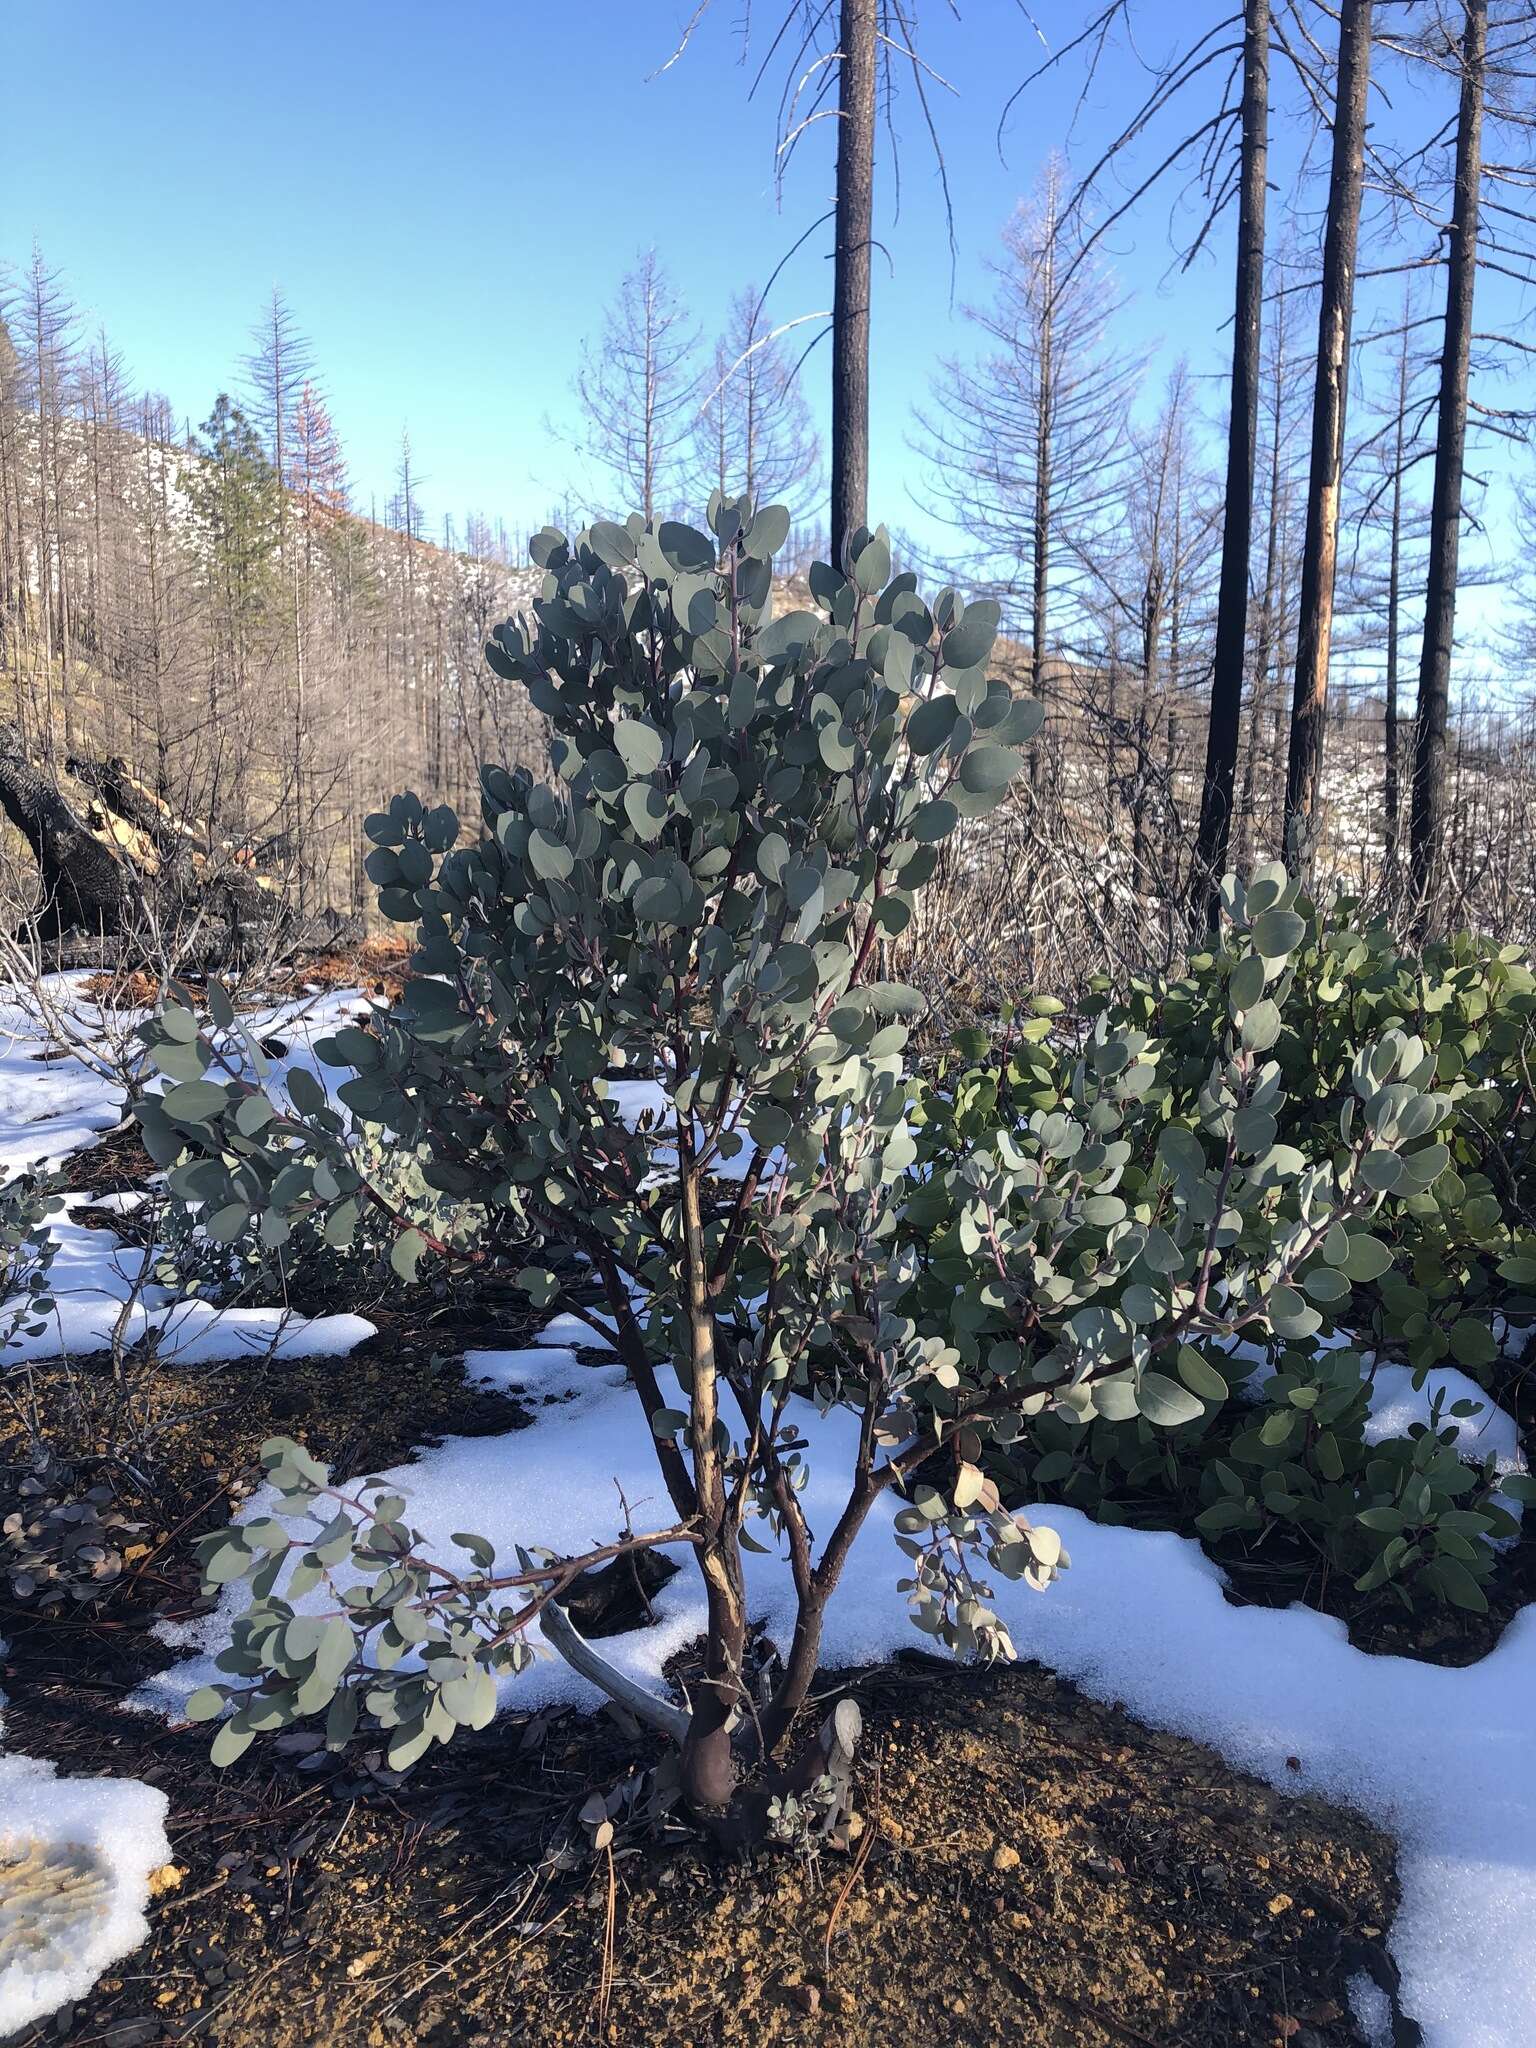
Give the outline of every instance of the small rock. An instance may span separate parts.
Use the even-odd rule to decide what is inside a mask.
[[[355,1981],[363,1976],[381,1960],[384,1952],[381,1948],[374,1948],[361,1953],[348,1963],[346,1973],[349,1979]]]
[[[1290,1895],[1280,1891],[1268,1901],[1267,1909],[1271,1916],[1278,1917],[1291,1909],[1295,1902]]]
[[[993,1869],[1000,1873],[1009,1872],[1019,1867],[1021,1860],[1018,1850],[1010,1845],[1000,1845],[994,1850],[991,1861]]]
[[[814,2016],[820,2008],[822,1993],[816,1985],[809,1983],[801,1983],[791,1988],[791,2000],[802,2012]]]

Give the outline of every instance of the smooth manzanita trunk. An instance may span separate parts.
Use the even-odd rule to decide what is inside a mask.
[[[746,1605],[739,1543],[730,1517],[718,1440],[718,1359],[703,1211],[703,1171],[694,1155],[693,1135],[687,1118],[678,1119],[681,1226],[686,1267],[688,1340],[690,1374],[689,1433],[701,1539],[697,1554],[705,1584],[707,1619],[704,1679],[693,1706],[682,1758],[682,1790],[690,1805],[705,1811],[727,1807],[739,1781],[731,1731],[745,1706]]]
[[[1231,828],[1245,667],[1254,485],[1260,398],[1267,164],[1269,0],[1246,0],[1235,318],[1224,523],[1211,700],[1194,876],[1198,907],[1214,914],[1214,882],[1225,865]]]
[[[867,523],[869,452],[869,383],[872,213],[878,24],[878,0],[841,0],[839,116],[836,180],[831,443],[832,487],[829,546],[833,564],[841,569],[848,540]]]
[[[1487,0],[1466,0],[1452,220],[1450,235],[1425,618],[1419,682],[1410,835],[1410,884],[1419,919],[1426,917],[1434,888],[1445,819],[1445,764],[1469,396],[1470,350],[1477,260],[1487,37]]]
[[[1342,0],[1338,69],[1316,363],[1306,524],[1284,814],[1285,858],[1295,871],[1308,863],[1321,782],[1334,605],[1352,315],[1362,194],[1372,26],[1372,0]]]

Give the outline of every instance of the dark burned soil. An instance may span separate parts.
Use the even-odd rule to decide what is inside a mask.
[[[1392,1843],[1356,1818],[1242,1779],[1194,1744],[1156,1735],[1033,1668],[962,1674],[899,1665],[854,1679],[869,1731],[865,1832],[850,1855],[768,1855],[745,1867],[694,1844],[602,1854],[559,1876],[534,1876],[540,1852],[595,1776],[617,1777],[639,1758],[614,1731],[574,1716],[508,1722],[458,1745],[401,1785],[340,1773],[322,1780],[279,1758],[217,1774],[204,1760],[206,1735],[126,1718],[87,1680],[29,1674],[25,1654],[9,1675],[17,1746],[157,1781],[171,1797],[172,1882],[153,1905],[151,1939],[80,2006],[24,2039],[82,2044],[217,2041],[235,2048],[614,2043],[626,2044],[913,2043],[1109,2048],[1128,2043],[1319,2048],[1357,2042],[1344,1985],[1356,1969],[1390,1973],[1379,1943],[1397,1902]]]
[[[509,1430],[530,1419],[514,1401],[467,1385],[454,1358],[471,1336],[442,1313],[396,1316],[350,1358],[204,1378],[146,1367],[140,1397],[157,1420],[155,1497],[138,1503],[150,1551],[138,1577],[95,1618],[4,1618],[8,1743],[76,1772],[145,1777],[168,1793],[174,1862],[151,1908],[151,1938],[82,2003],[22,2037],[28,2048],[218,2042],[229,2048],[493,2048],[598,2042],[703,2048],[760,2042],[1032,2048],[1338,2047],[1357,2042],[1344,1987],[1356,1969],[1391,1977],[1380,1943],[1397,1903],[1393,1844],[1353,1815],[1272,1793],[1193,1744],[1153,1733],[1034,1668],[969,1673],[915,1658],[849,1680],[866,1713],[865,1828],[849,1854],[770,1854],[743,1866],[694,1841],[627,1843],[551,1870],[547,1859],[589,1788],[618,1781],[650,1755],[605,1719],[507,1716],[398,1781],[367,1750],[342,1762],[291,1744],[260,1748],[223,1773],[206,1762],[207,1734],[122,1712],[122,1692],[167,1657],[145,1627],[154,1609],[196,1611],[186,1540],[226,1514],[264,1436],[291,1432],[346,1469],[375,1469],[442,1435]],[[78,1399],[88,1368],[38,1372],[44,1402]]]

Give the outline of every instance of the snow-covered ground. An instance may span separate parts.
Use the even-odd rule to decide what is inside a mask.
[[[145,1278],[155,1254],[123,1244],[111,1231],[72,1222],[68,1212],[93,1200],[89,1195],[66,1197],[66,1212],[51,1226],[58,1248],[50,1274],[56,1308],[37,1335],[18,1334],[0,1356],[0,1367],[62,1354],[77,1357],[153,1337],[160,1357],[182,1365],[204,1365],[268,1353],[277,1358],[343,1354],[376,1333],[374,1324],[352,1313],[306,1318],[278,1308],[217,1307],[203,1300],[181,1299]]]
[[[112,1080],[72,1057],[39,1059],[48,1046],[31,1013],[17,1001],[0,997],[0,1178],[42,1162],[52,1165],[92,1142],[121,1118],[121,1092]],[[81,992],[86,975],[52,977],[55,998],[89,1030],[95,1012]]]
[[[1390,1829],[1401,1843],[1402,1906],[1388,1941],[1402,1976],[1401,2005],[1422,2027],[1428,2048],[1513,2048],[1536,2037],[1536,1610],[1525,1609],[1481,1663],[1454,1670],[1354,1650],[1341,1623],[1300,1606],[1281,1611],[1230,1603],[1220,1573],[1192,1539],[1101,1525],[1054,1506],[1037,1513],[1063,1535],[1073,1567],[1042,1596],[1001,1581],[995,1601],[1019,1649],[1100,1698],[1118,1700],[1152,1725],[1202,1740],[1284,1791],[1308,1790],[1351,1804]],[[661,1495],[656,1467],[621,1367],[610,1357],[591,1364],[593,1333],[562,1316],[525,1352],[471,1352],[466,1369],[496,1386],[524,1390],[537,1406],[535,1426],[503,1437],[450,1440],[389,1477],[408,1498],[407,1518],[448,1555],[454,1530],[478,1530],[508,1556],[517,1541],[577,1552],[614,1534],[616,1480],[637,1517]],[[915,1640],[896,1583],[904,1564],[891,1539],[889,1505],[861,1533],[828,1616],[825,1656],[834,1665],[873,1663]],[[655,1595],[656,1626],[604,1641],[612,1661],[656,1686],[666,1660],[700,1633],[705,1615],[696,1575],[686,1566]],[[854,1444],[852,1418],[796,1404],[810,1447],[806,1512],[821,1535],[832,1525]],[[246,1589],[229,1587],[217,1612],[180,1640],[192,1653],[135,1696],[133,1704],[178,1716],[188,1693],[206,1682]],[[547,1654],[523,1677],[504,1683],[503,1702],[596,1704],[588,1684]],[[746,1557],[753,1609],[782,1640],[789,1618],[785,1569],[775,1557]],[[1427,1408],[1396,1367],[1378,1372],[1376,1430],[1400,1429]],[[1475,1453],[1494,1448],[1505,1470],[1522,1464],[1512,1419],[1489,1410],[1463,1424]],[[1357,2009],[1387,2041],[1385,2002],[1362,1982]],[[1438,1377],[1452,1400],[1477,1389],[1449,1372]]]
[[[125,1042],[144,1013],[120,1008],[107,1013],[84,993],[90,974],[48,976],[45,992],[71,1034],[86,1046],[97,1040],[99,1049],[91,1065],[50,1041],[30,1005],[0,990],[0,1178],[42,1162],[54,1165],[120,1123],[124,1112],[123,1089],[111,1070],[116,1043]],[[242,1014],[242,1022],[256,1040],[282,1043],[285,1052],[271,1060],[269,1081],[279,1085],[287,1074],[302,1066],[324,1084],[344,1077],[321,1065],[314,1044],[368,1006],[360,989],[343,990],[276,1003]]]

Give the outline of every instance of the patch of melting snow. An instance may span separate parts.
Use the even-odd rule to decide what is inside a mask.
[[[143,1194],[67,1197],[65,1213],[50,1225],[59,1247],[50,1278],[57,1310],[39,1336],[19,1336],[0,1357],[0,1367],[61,1355],[80,1356],[154,1336],[162,1356],[184,1365],[204,1365],[269,1354],[277,1359],[345,1355],[377,1331],[371,1321],[349,1314],[307,1318],[279,1308],[219,1308],[199,1300],[180,1300],[145,1277],[153,1255],[72,1221],[69,1212],[85,1204],[124,1213],[144,1200]],[[0,1005],[0,1176],[87,1148],[122,1116],[122,1098],[117,1086],[76,1061],[40,1064],[32,1057],[44,1044],[35,1023],[15,999]],[[300,1066],[325,1086],[342,1077],[319,1060],[313,1045],[366,1004],[361,992],[350,988],[312,1003],[283,1002],[241,1014],[248,1031],[257,1039],[281,1038],[286,1052],[272,1061],[266,1085],[278,1088]],[[86,975],[53,977],[52,996],[87,1036],[101,1015],[80,991]],[[40,1149],[39,1128],[47,1130],[46,1150]],[[36,1122],[40,1102],[48,1124]]]
[[[91,1196],[67,1196],[65,1213],[49,1225],[58,1247],[49,1278],[55,1309],[37,1335],[18,1334],[0,1356],[0,1371],[20,1363],[62,1355],[79,1357],[154,1337],[160,1356],[179,1365],[202,1365],[270,1355],[278,1359],[345,1355],[376,1332],[376,1326],[357,1314],[336,1314],[310,1318],[277,1308],[221,1307],[196,1299],[181,1299],[145,1277],[155,1254],[123,1243],[109,1230],[90,1228],[69,1219],[69,1210],[92,1203]]]
[[[41,1062],[36,1056],[45,1049],[45,1037],[15,997],[0,1001],[0,1179],[40,1163],[52,1166],[91,1143],[121,1120],[122,1096],[115,1084],[74,1058]],[[88,1027],[93,1008],[79,992],[87,975],[51,977],[53,995]]]
[[[1368,2048],[1393,2048],[1394,2033],[1391,2000],[1387,1992],[1363,1971],[1349,1978],[1347,1990],[1351,2010],[1357,2026]]]
[[[589,1390],[595,1372],[604,1376],[606,1385],[624,1385],[624,1368],[611,1360],[600,1367],[581,1364],[574,1349],[558,1345],[539,1346],[531,1349],[511,1351],[470,1350],[463,1359],[466,1376],[494,1390],[524,1395],[533,1400],[565,1400]]]
[[[88,1992],[101,1974],[144,1941],[152,1873],[169,1864],[171,1853],[164,1826],[169,1803],[161,1790],[134,1779],[58,1777],[53,1763],[3,1751],[3,1716],[0,1712],[0,2036],[6,2037]]]
[[[90,1145],[122,1120],[123,1091],[116,1080],[93,1070],[80,1059],[38,1060],[48,1040],[26,1005],[15,996],[0,997],[0,1179],[41,1162],[52,1166]],[[281,1039],[285,1054],[270,1061],[269,1087],[302,1066],[327,1088],[344,1078],[318,1060],[314,1043],[370,1005],[362,990],[350,987],[319,998],[275,1003],[241,1014],[241,1020],[254,1039]],[[49,996],[84,1041],[102,1037],[107,1021],[101,1008],[83,993],[89,972],[48,976]],[[113,1028],[129,1029],[147,1012],[125,1009],[113,1018]]]

